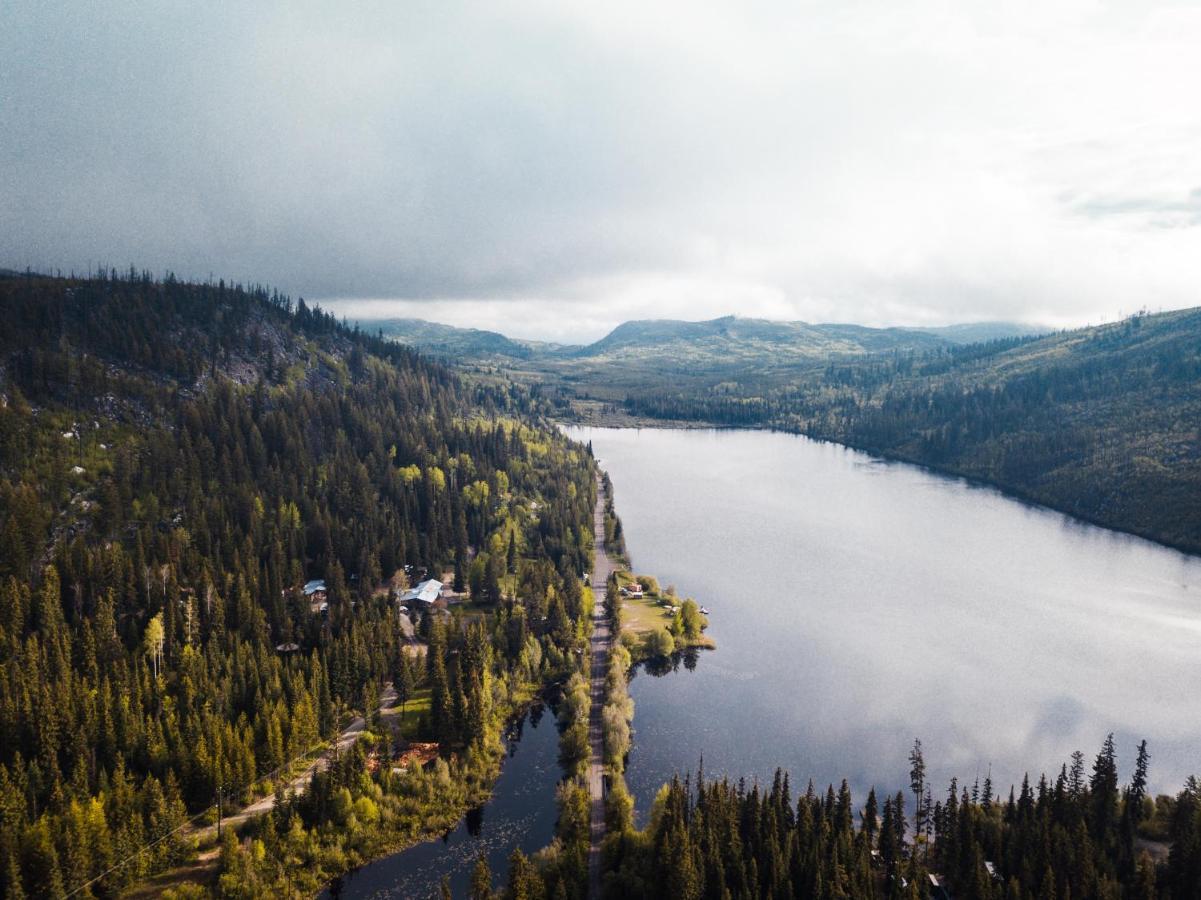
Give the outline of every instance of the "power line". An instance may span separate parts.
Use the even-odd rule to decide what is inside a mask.
[[[108,869],[81,885],[63,895],[63,900],[66,900],[96,883],[163,841],[191,825],[217,807],[217,804],[212,804],[171,831],[166,833],[140,848]],[[294,757],[263,776],[260,780],[266,781],[274,777],[300,759],[308,757],[318,745],[314,745]],[[333,739],[331,749],[336,751],[345,733],[341,731]],[[303,778],[311,768],[315,768],[320,763],[320,756],[311,765],[306,767],[298,778]],[[226,818],[232,818],[243,813],[253,802],[242,810]]]
[[[187,827],[198,819],[206,815],[214,807],[210,806],[176,828],[142,847],[129,856],[115,864],[107,870],[96,876],[89,881],[77,887],[63,895],[65,900],[89,887],[123,866],[157,844]]]

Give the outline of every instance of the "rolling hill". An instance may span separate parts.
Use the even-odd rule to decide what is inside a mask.
[[[807,324],[728,316],[708,321],[642,320],[624,322],[600,340],[586,345],[563,345],[511,339],[495,332],[461,328],[415,319],[362,320],[358,323],[362,329],[413,347],[431,355],[467,363],[514,363],[563,373],[579,365],[666,372],[728,371],[732,370],[765,371],[785,366],[806,365],[833,357],[854,357],[877,353],[922,351],[957,343],[955,339],[914,329],[876,328],[846,324]]]
[[[444,358],[480,360],[496,358],[527,359],[539,353],[554,352],[555,345],[511,339],[496,332],[477,329],[467,329],[411,318],[396,318],[379,320],[363,320],[357,324],[370,333],[380,332],[387,338],[416,348],[432,356]]]
[[[816,324],[727,316],[707,321],[661,320],[635,320],[622,323],[601,339],[586,345],[567,345],[509,338],[495,331],[456,327],[414,318],[360,320],[359,327],[436,356],[450,356],[471,361],[494,360],[546,360],[565,359],[598,362],[609,360],[641,361],[656,355],[716,366],[749,364],[760,367],[834,356],[899,351],[926,350],[950,344],[960,345],[1044,334],[1047,329],[1007,322],[982,322],[924,328],[908,327],[876,328],[851,324]]]
[[[855,325],[825,324],[813,325],[802,322],[784,322],[729,316],[707,321],[650,320],[626,322],[597,342],[565,353],[570,358],[594,362],[618,361],[640,365],[656,359],[669,365],[721,369],[748,367],[761,370],[798,363],[808,363],[834,356],[859,356],[879,352],[924,350],[946,345],[943,339],[922,332],[899,329],[878,329]]]

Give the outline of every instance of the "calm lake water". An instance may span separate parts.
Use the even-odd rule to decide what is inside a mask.
[[[969,782],[990,772],[1003,794],[1027,772],[1054,774],[1076,748],[1092,759],[1108,731],[1114,732],[1125,778],[1132,767],[1137,740],[1149,739],[1152,789],[1172,792],[1201,769],[1201,560],[1007,498],[996,491],[806,438],[768,432],[570,429],[572,437],[589,441],[612,480],[634,566],[707,606],[718,648],[659,677],[640,669],[630,685],[637,706],[627,778],[643,816],[659,786],[677,772],[694,771],[703,754],[706,773],[769,780],[777,766],[789,771],[799,791],[811,777],[819,788],[847,777],[860,803],[868,787],[908,790],[908,753],[915,736],[923,740],[928,772],[941,795],[952,774]],[[341,898],[425,898],[436,892],[443,873],[450,874],[456,897],[465,895],[474,861],[483,852],[499,881],[514,845],[531,854],[553,838],[559,733],[548,710],[523,725],[489,803],[448,835],[370,864],[342,880]]]
[[[508,742],[509,753],[490,801],[482,808],[469,813],[457,828],[441,839],[426,842],[367,865],[342,879],[321,896],[346,900],[366,900],[370,898],[426,898],[437,895],[443,875],[450,875],[454,897],[466,896],[472,870],[479,855],[485,854],[497,883],[503,883],[509,855],[516,846],[529,855],[551,842],[557,817],[554,791],[562,774],[558,761],[558,735],[554,711],[541,705],[523,719]]]
[[[717,650],[663,678],[640,671],[630,687],[636,707],[628,780],[643,814],[658,786],[675,772],[694,771],[703,753],[705,771],[769,779],[777,766],[786,768],[800,789],[811,776],[819,787],[847,778],[860,801],[869,785],[895,790],[908,785],[907,755],[915,736],[923,740],[928,772],[941,795],[952,774],[970,782],[989,773],[1004,792],[1026,772],[1054,774],[1076,748],[1092,759],[1108,731],[1114,732],[1124,778],[1129,776],[1138,739],[1149,739],[1152,788],[1175,792],[1201,762],[1201,560],[1007,498],[996,491],[806,438],[768,432],[571,429],[572,437],[589,441],[612,481],[634,567],[708,606]]]

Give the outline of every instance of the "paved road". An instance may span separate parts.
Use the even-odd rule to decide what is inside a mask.
[[[598,476],[597,501],[594,513],[594,535],[595,559],[592,580],[594,599],[591,645],[590,714],[589,724],[590,758],[588,769],[588,779],[591,813],[589,865],[589,895],[593,898],[600,897],[600,878],[601,846],[605,831],[604,784],[603,764],[604,756],[602,720],[605,684],[612,638],[610,623],[604,611],[605,586],[614,567],[603,546],[604,534],[604,499],[601,482]]]

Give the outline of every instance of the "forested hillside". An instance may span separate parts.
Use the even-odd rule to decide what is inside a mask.
[[[1138,315],[1117,323],[1038,337],[1014,325],[995,323],[925,331],[764,321],[731,317],[704,322],[649,321],[624,323],[599,342],[583,347],[524,348],[521,358],[471,340],[472,333],[440,327],[454,335],[453,361],[469,367],[482,365],[529,387],[553,404],[557,416],[595,424],[633,425],[649,421],[775,428],[799,432],[993,483],[1021,496],[1089,520],[1201,553],[1201,434],[1201,309]],[[411,329],[390,336],[420,347],[430,339]]]
[[[886,354],[855,360],[835,361],[787,379],[738,381],[680,390],[662,383],[627,392],[624,411],[637,416],[792,430],[987,481],[1085,519],[1159,540],[1197,553],[1201,548],[1201,405],[1201,309],[1153,315],[1138,315],[1118,323],[1034,339],[1018,338],[910,354]]]
[[[210,822],[219,791],[229,810],[265,791],[360,712],[377,732],[379,695],[389,687],[427,709],[393,736],[361,741],[300,801],[281,800],[242,849],[227,828],[218,891],[231,897],[314,891],[330,875],[458,816],[491,783],[501,721],[540,686],[572,669],[586,611],[579,576],[589,565],[594,478],[588,454],[532,418],[528,399],[516,391],[472,386],[402,347],[347,329],[325,314],[261,289],[157,280],[134,272],[86,279],[0,277],[0,811],[0,896],[114,896],[123,886],[191,855],[185,821]],[[447,571],[473,602],[449,615],[421,615],[418,637],[405,637],[391,592],[422,576]],[[384,762],[412,737],[437,742],[438,771],[398,779]],[[309,579],[325,580],[329,606],[323,610],[300,590]]]

